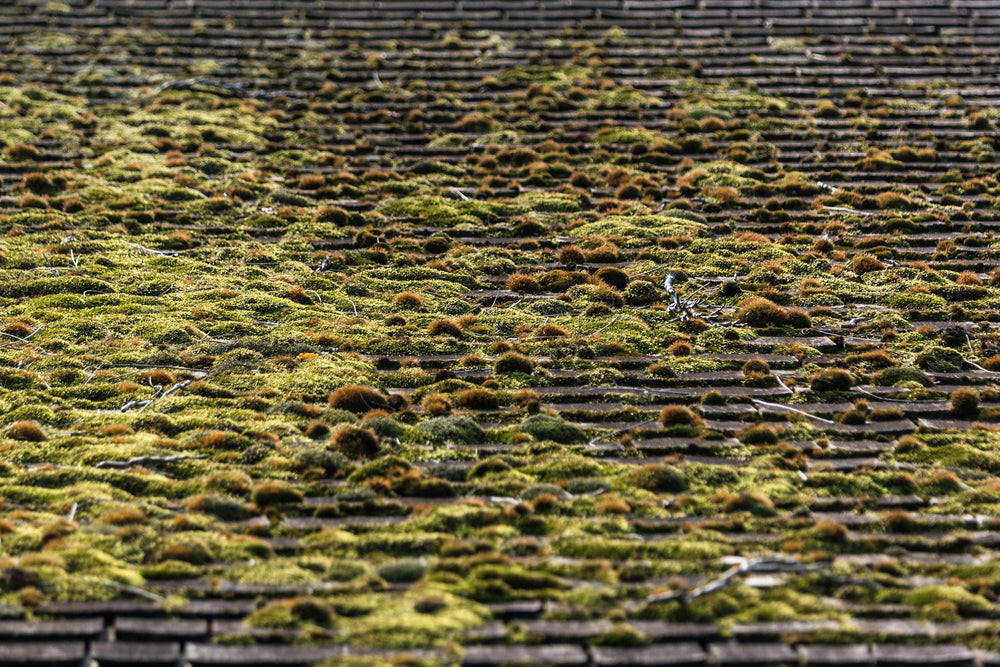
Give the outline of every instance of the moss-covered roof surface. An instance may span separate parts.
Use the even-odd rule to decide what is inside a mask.
[[[74,0],[2,4],[0,19],[0,664],[304,664],[819,665],[996,665],[1000,658],[1000,332],[1000,189],[996,158],[1000,9],[981,0],[451,2]]]

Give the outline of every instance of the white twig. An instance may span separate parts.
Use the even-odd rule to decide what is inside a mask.
[[[208,455],[201,454],[199,455],[177,455],[164,457],[158,456],[149,456],[135,457],[126,461],[106,460],[95,464],[94,468],[104,469],[108,468],[113,469],[125,469],[136,466],[143,466],[177,462],[185,460],[198,459],[205,459]]]
[[[647,424],[654,423],[658,421],[657,419],[650,419],[643,422],[632,424],[624,428],[616,430],[593,439],[588,442],[587,446],[593,446],[600,441],[608,439],[626,432],[630,430],[644,426]]]
[[[648,596],[645,602],[649,604],[674,600],[679,600],[686,605],[697,598],[721,590],[729,586],[736,577],[746,574],[763,573],[816,574],[839,585],[855,584],[872,588],[882,588],[879,583],[871,580],[839,577],[816,565],[807,565],[791,559],[764,557],[742,563],[731,568],[718,578],[705,583],[690,591],[678,591]]]
[[[160,251],[153,249],[147,247],[137,243],[129,242],[124,242],[128,245],[142,250],[159,256],[172,256],[176,255],[176,252],[172,252]]]
[[[615,316],[609,323],[597,330],[588,335],[588,337],[596,335],[601,332],[611,327],[619,318],[619,316]]]
[[[314,290],[309,289],[307,290],[303,290],[307,293],[310,293],[315,294],[320,303],[324,308],[326,307],[324,302],[323,301],[321,296],[318,292]]]
[[[785,410],[799,414],[800,414],[814,420],[829,424],[835,424],[837,422],[823,418],[784,404],[774,403],[769,402],[758,399],[752,399],[754,404],[775,409]]]

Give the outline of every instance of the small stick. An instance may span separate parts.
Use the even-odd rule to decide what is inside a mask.
[[[325,308],[325,304],[322,299],[321,296],[318,292],[314,290],[309,289],[304,292],[309,293],[315,294],[321,305]]]
[[[56,276],[60,276],[59,272],[58,271],[55,267],[53,267],[46,254],[44,253],[43,252],[43,257],[45,260],[49,268],[50,269],[54,272]]]
[[[126,461],[107,460],[97,463],[94,467],[100,469],[125,469],[135,466],[143,466],[177,462],[185,460],[198,459],[206,459],[208,455],[202,454],[197,455],[177,455],[164,457],[158,456],[149,456],[135,457]]]
[[[597,443],[603,440],[608,439],[626,432],[630,430],[644,426],[647,424],[654,423],[658,421],[657,419],[649,419],[649,420],[631,425],[625,428],[617,430],[590,440],[587,444],[588,447],[593,446]]]
[[[814,420],[829,424],[835,424],[837,422],[823,418],[784,404],[773,403],[757,399],[752,399],[754,404],[775,409],[785,410],[800,414]]]

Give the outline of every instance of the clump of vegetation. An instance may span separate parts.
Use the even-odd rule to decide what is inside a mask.
[[[336,430],[333,434],[328,445],[332,451],[337,452],[352,460],[372,458],[379,452],[379,439],[371,429],[352,426],[345,426]]]
[[[685,474],[675,467],[663,464],[646,464],[632,470],[630,474],[631,482],[638,487],[656,493],[681,493],[689,489],[689,482]]]
[[[949,398],[952,411],[955,415],[963,417],[974,417],[978,415],[979,409],[980,396],[978,392],[972,389],[966,388],[961,388],[952,392]]]
[[[259,508],[297,504],[301,503],[304,497],[302,492],[287,483],[279,481],[267,481],[256,484],[250,494],[250,500]]]
[[[432,336],[450,336],[456,338],[462,338],[463,334],[461,326],[453,320],[447,319],[439,319],[431,322],[428,328],[428,334]]]
[[[874,376],[873,383],[880,386],[895,386],[902,383],[914,382],[925,387],[931,387],[934,381],[924,372],[918,368],[903,365],[883,369]]]
[[[929,347],[916,356],[915,363],[918,368],[931,372],[952,372],[959,371],[963,368],[964,360],[961,354],[952,349],[941,346],[934,345]]]
[[[526,417],[521,423],[520,428],[536,440],[548,440],[563,444],[568,444],[584,442],[586,437],[582,429],[558,417],[545,414],[536,414]]]
[[[419,423],[417,428],[433,438],[445,442],[468,444],[482,443],[485,435],[482,428],[472,419],[464,414],[456,416],[444,416],[427,419]]]
[[[487,410],[496,409],[499,405],[499,400],[496,393],[488,389],[480,388],[472,388],[455,393],[454,398],[455,404],[466,409]]]
[[[737,319],[741,322],[745,323],[754,328],[761,328],[780,327],[788,324],[789,320],[787,310],[769,300],[758,297],[751,297],[741,302],[740,308],[737,312]]]
[[[851,389],[855,385],[856,381],[853,375],[849,372],[843,369],[835,368],[829,368],[818,372],[810,378],[810,388],[814,391],[820,392],[839,391],[846,391]]]
[[[47,440],[48,436],[39,424],[33,421],[18,421],[9,425],[4,431],[5,436],[11,439],[32,442],[39,442]]]
[[[780,438],[778,432],[773,428],[766,424],[761,423],[748,426],[740,430],[737,434],[738,439],[743,443],[749,445],[773,445],[778,443]]]
[[[665,426],[683,425],[696,426],[702,424],[703,419],[687,407],[682,405],[667,405],[662,408],[659,417],[661,423]]]
[[[389,407],[387,397],[374,388],[361,385],[348,385],[335,390],[330,396],[328,402],[331,407],[349,411],[356,414],[362,414],[372,410],[385,409]]]
[[[517,373],[531,374],[534,370],[535,364],[529,357],[515,352],[509,352],[500,356],[494,364],[494,372],[499,375]]]

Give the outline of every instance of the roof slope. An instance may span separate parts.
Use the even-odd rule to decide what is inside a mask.
[[[999,9],[986,0],[809,2],[645,0],[363,2],[88,0],[4,4],[0,17],[0,508],[0,664],[198,665],[419,664],[697,665],[996,664],[1000,366],[996,138]]]

